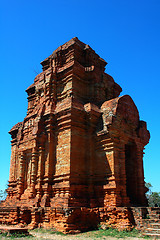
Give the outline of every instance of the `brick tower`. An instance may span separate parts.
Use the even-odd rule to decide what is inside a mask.
[[[78,38],[74,38],[61,46],[42,62],[43,72],[36,76],[34,82],[26,91],[28,95],[28,105],[27,114],[23,121],[15,125],[10,131],[12,148],[10,174],[7,198],[4,205],[20,208],[20,213],[17,221],[28,223],[34,227],[40,224],[44,226],[56,226],[59,230],[83,229],[84,221],[79,228],[75,223],[73,215],[83,217],[85,211],[89,211],[93,219],[93,225],[100,220],[100,215],[109,212],[108,208],[122,209],[133,206],[146,206],[143,163],[143,150],[149,139],[149,134],[144,121],[140,121],[138,111],[131,97],[127,95],[118,97],[122,89],[105,71],[106,62],[96,54],[92,48],[78,40]],[[61,224],[56,223],[61,219]]]

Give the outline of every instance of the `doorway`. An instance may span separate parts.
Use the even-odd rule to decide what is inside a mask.
[[[135,143],[133,142],[129,142],[129,143],[125,145],[125,161],[126,179],[126,188],[127,196],[129,197],[130,201],[130,203],[132,206],[136,206],[138,203],[137,189],[138,179],[137,177],[138,173],[137,154],[137,148]]]

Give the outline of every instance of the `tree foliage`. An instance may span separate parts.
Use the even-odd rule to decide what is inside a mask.
[[[160,192],[152,192],[152,187],[151,183],[147,183],[145,184],[148,189],[147,193],[146,194],[147,200],[148,198],[148,203],[149,207],[160,207]]]
[[[2,191],[4,190],[0,190],[0,203],[2,200],[6,200],[5,199],[7,195],[7,194],[6,190]]]

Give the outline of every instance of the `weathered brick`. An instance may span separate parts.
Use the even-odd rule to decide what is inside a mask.
[[[17,124],[10,130],[12,149],[10,175],[7,198],[1,206],[18,207],[20,211],[18,217],[14,212],[11,217],[0,213],[0,222],[3,222],[3,215],[6,222],[18,222],[30,224],[30,228],[40,226],[49,227],[53,226],[62,231],[84,230],[95,227],[100,222],[104,222],[109,225],[113,225],[121,228],[130,227],[133,223],[129,217],[129,210],[125,207],[136,206],[147,206],[145,195],[146,189],[144,185],[143,160],[143,150],[149,139],[149,133],[146,127],[146,122],[140,121],[138,111],[131,97],[127,95],[119,97],[122,88],[105,72],[106,62],[102,59],[87,45],[81,42],[77,38],[73,38],[53,52],[54,53],[42,62],[43,72],[36,76],[33,83],[26,91],[28,95],[28,110],[23,122]]]

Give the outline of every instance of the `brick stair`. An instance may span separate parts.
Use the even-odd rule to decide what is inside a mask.
[[[143,219],[143,224],[144,228],[143,229],[143,233],[144,235],[160,239],[160,208],[156,207],[157,208],[149,208],[148,215],[147,214],[147,219]]]

